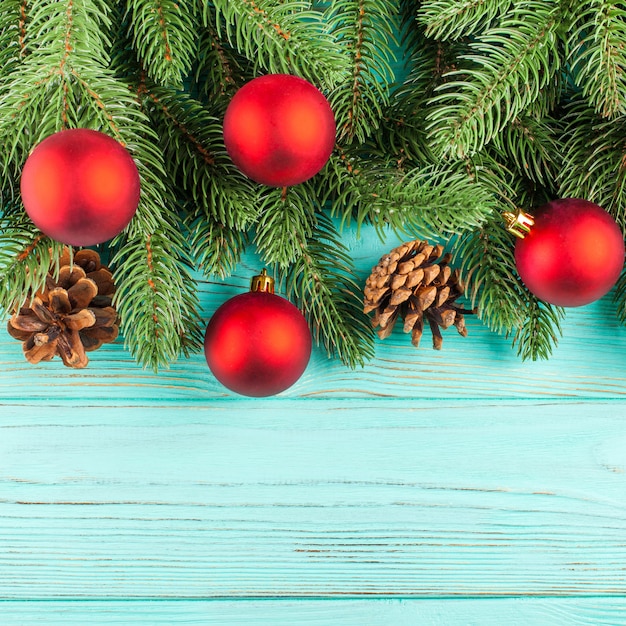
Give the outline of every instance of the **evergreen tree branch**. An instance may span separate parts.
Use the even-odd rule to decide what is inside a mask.
[[[184,5],[173,0],[127,0],[127,26],[133,45],[142,64],[149,77],[157,83],[182,88],[184,79],[189,73],[198,50],[198,41],[197,34],[200,29],[200,17],[196,13],[197,7],[196,0],[187,0]]]
[[[584,100],[572,101],[565,119],[565,130],[562,141],[563,145],[564,164],[560,175],[560,189],[561,197],[579,197],[595,202],[611,213],[623,229],[626,229],[626,148],[624,141],[626,130],[626,117],[620,117],[610,121],[600,118]]]
[[[22,211],[4,213],[0,218],[0,316],[10,314],[28,301],[28,298],[43,288],[48,272],[55,264],[58,272],[58,261],[63,249],[62,245],[47,238],[28,220]]]
[[[521,113],[508,124],[499,134],[494,137],[493,144],[494,148],[507,162],[515,164],[518,175],[526,177],[533,182],[556,191],[554,182],[562,168],[560,148],[556,122],[547,117],[537,116]]]
[[[397,9],[391,0],[334,0],[326,19],[335,38],[349,50],[352,71],[350,77],[332,92],[329,99],[336,118],[339,141],[350,142],[356,140],[362,143],[379,125],[383,108],[388,104],[388,89],[395,76],[390,66],[392,55],[390,44],[396,41],[394,34],[398,27]]]
[[[584,96],[599,115],[606,118],[626,114],[626,9],[623,4],[609,0],[585,0],[576,12],[576,21],[569,38],[571,70],[575,83],[581,88]]]
[[[426,36],[441,40],[450,40],[474,35],[491,26],[496,20],[510,9],[513,0],[492,0],[488,1],[482,0],[425,0],[422,4],[418,13],[418,21],[425,26]]]
[[[513,340],[513,345],[517,347],[517,354],[524,360],[548,360],[562,335],[561,323],[565,316],[564,309],[543,302],[531,296],[527,300],[527,305],[524,312],[525,316],[522,323],[516,330]]]
[[[307,182],[293,187],[278,189],[269,189],[261,196],[259,201],[260,217],[256,226],[255,244],[265,263],[269,265],[276,265],[283,268],[294,262],[300,254],[305,241],[312,236],[316,219],[314,195],[312,188]]]
[[[246,232],[230,228],[219,222],[206,216],[202,210],[191,214],[188,221],[189,243],[191,251],[195,264],[208,279],[216,276],[223,279],[231,275],[235,270],[240,261],[248,243],[248,236]]]
[[[191,275],[191,266],[182,248],[183,242],[180,232],[176,228],[160,223],[155,229],[153,222],[159,218],[153,215],[135,225],[134,229],[117,242],[118,250],[112,261],[117,288],[115,302],[123,324],[125,344],[133,356],[143,365],[155,371],[174,362],[181,353],[186,354],[199,350],[201,343],[201,321],[198,314],[197,286]]]
[[[295,300],[304,313],[311,328],[315,342],[324,346],[329,357],[337,357],[347,366],[353,368],[361,366],[374,355],[374,335],[369,319],[363,312],[362,293],[355,276],[349,251],[342,243],[331,221],[325,215],[319,215],[314,229],[309,237],[301,243],[301,252],[297,259],[285,272],[287,295]]]
[[[193,90],[206,102],[214,105],[219,104],[222,114],[235,92],[246,82],[254,77],[252,65],[249,60],[242,56],[225,41],[220,39],[214,25],[209,25],[200,35],[199,53],[193,79],[194,79]]]
[[[517,347],[518,355],[525,359],[547,359],[561,334],[560,323],[564,316],[564,309],[540,302],[526,289],[518,275],[515,264],[512,236],[505,228],[502,218],[497,213],[480,228],[463,234],[454,242],[454,254],[460,261],[459,269],[466,284],[473,307],[477,307],[479,316],[491,330],[500,334],[513,335],[513,342]]]
[[[329,169],[326,201],[331,201],[331,214],[340,218],[343,225],[350,225],[353,220],[359,227],[364,224],[373,224],[382,237],[390,228],[397,233],[426,237],[443,237],[479,226],[493,210],[494,202],[492,192],[475,181],[464,168],[456,165],[430,166],[405,170],[395,167],[377,168],[367,161],[344,155],[339,158],[333,156]]]
[[[447,73],[448,81],[438,88],[438,94],[432,100],[433,108],[428,117],[430,133],[434,148],[442,154],[462,157],[476,153],[522,111],[539,97],[542,90],[552,82],[560,68],[557,31],[562,26],[558,8],[539,1],[530,0],[517,6],[500,21],[499,26],[486,31],[470,44],[471,53],[460,55],[467,67]]]
[[[297,74],[323,88],[331,87],[346,74],[346,61],[344,53],[329,34],[319,12],[309,10],[310,3],[304,0],[215,0],[211,3],[207,0],[202,0],[204,24],[209,27],[214,24],[220,38],[223,34],[229,43],[260,68],[270,73],[284,73]]]
[[[615,286],[613,295],[613,299],[616,305],[616,313],[619,320],[623,325],[626,325],[626,271],[623,271]]]
[[[168,172],[179,187],[181,197],[185,197],[202,210],[205,215],[229,228],[244,230],[258,219],[258,188],[235,168],[225,150],[221,121],[209,114],[205,107],[185,94],[181,94],[169,89],[145,84],[140,89],[160,140],[160,144],[168,164]]]

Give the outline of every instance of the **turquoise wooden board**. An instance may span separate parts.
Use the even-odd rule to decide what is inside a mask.
[[[64,601],[19,603],[13,602],[0,602],[3,624],[10,626],[29,626],[36,623],[48,626],[68,626],[88,624],[92,626],[169,626],[173,624],[194,626],[215,625],[247,626],[251,624],[266,626],[333,626],[340,624],[347,626],[414,626],[418,624],[433,624],[449,626],[481,626],[487,623],[521,626],[537,625],[546,626],[613,626],[624,623],[626,600],[589,598],[566,600],[555,598],[511,598],[505,599],[440,600],[436,599],[424,601],[402,600],[278,601],[274,600],[252,601],[224,601],[210,602],[198,601],[68,602]]]
[[[0,534],[5,549],[0,561],[0,598],[175,598],[389,596],[405,597],[547,595],[626,595],[623,565],[626,561],[626,437],[623,413],[612,403],[445,404],[411,409],[402,402],[373,407],[357,402],[341,407],[332,402],[299,402],[238,409],[230,403],[207,408],[43,408],[3,407]]]
[[[431,350],[427,331],[417,351],[400,330],[377,346],[375,359],[363,368],[351,371],[316,349],[306,374],[294,387],[272,399],[241,398],[217,385],[199,354],[157,374],[141,369],[123,349],[123,340],[94,354],[88,370],[72,371],[55,362],[34,367],[24,362],[19,344],[0,332],[0,607],[2,624],[300,624],[626,624],[626,329],[617,323],[610,298],[569,312],[560,344],[550,362],[520,362],[506,339],[490,332],[470,317],[468,339],[447,330],[442,352]],[[261,264],[251,253],[231,280],[202,285],[201,301],[206,318],[227,298],[242,291]],[[358,240],[347,233],[361,279],[396,240],[381,242],[370,233]]]

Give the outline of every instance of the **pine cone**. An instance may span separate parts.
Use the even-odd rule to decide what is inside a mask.
[[[473,313],[455,304],[455,300],[463,295],[464,288],[460,281],[458,269],[452,270],[448,265],[452,257],[450,253],[443,255],[443,245],[430,245],[427,241],[415,240],[401,244],[383,257],[373,269],[365,284],[364,313],[375,312],[372,322],[381,340],[389,336],[398,317],[404,319],[404,332],[412,332],[412,345],[418,347],[423,331],[424,317],[428,320],[433,336],[433,349],[441,349],[443,340],[439,327],[445,329],[454,325],[462,336],[467,336],[464,314]]]
[[[26,359],[33,364],[50,360],[58,354],[66,366],[76,368],[86,367],[88,363],[86,352],[95,350],[105,343],[109,343],[117,339],[119,327],[118,315],[111,302],[115,289],[110,270],[102,265],[98,253],[92,250],[81,250],[75,253],[72,261],[68,248],[60,258],[58,279],[54,277],[51,269],[46,278],[45,287],[31,298],[13,314],[8,323],[8,331],[11,336],[23,342],[23,348]]]

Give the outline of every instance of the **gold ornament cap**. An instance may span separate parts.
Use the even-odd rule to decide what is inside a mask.
[[[517,237],[523,239],[530,231],[535,222],[534,216],[520,209],[517,213],[507,212],[503,213],[503,217],[505,221],[507,230]]]
[[[275,282],[273,278],[267,274],[266,269],[263,269],[259,275],[254,276],[251,281],[250,291],[255,292],[264,292],[273,294],[275,290]]]

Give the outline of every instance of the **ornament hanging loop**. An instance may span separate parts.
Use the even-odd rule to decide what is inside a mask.
[[[518,238],[523,239],[530,231],[535,222],[534,218],[531,214],[527,213],[520,209],[516,214],[511,212],[504,212],[503,216],[506,225],[506,229]]]
[[[264,292],[273,294],[275,290],[275,282],[273,278],[267,274],[265,267],[259,275],[254,276],[251,281],[250,291],[255,292]]]

